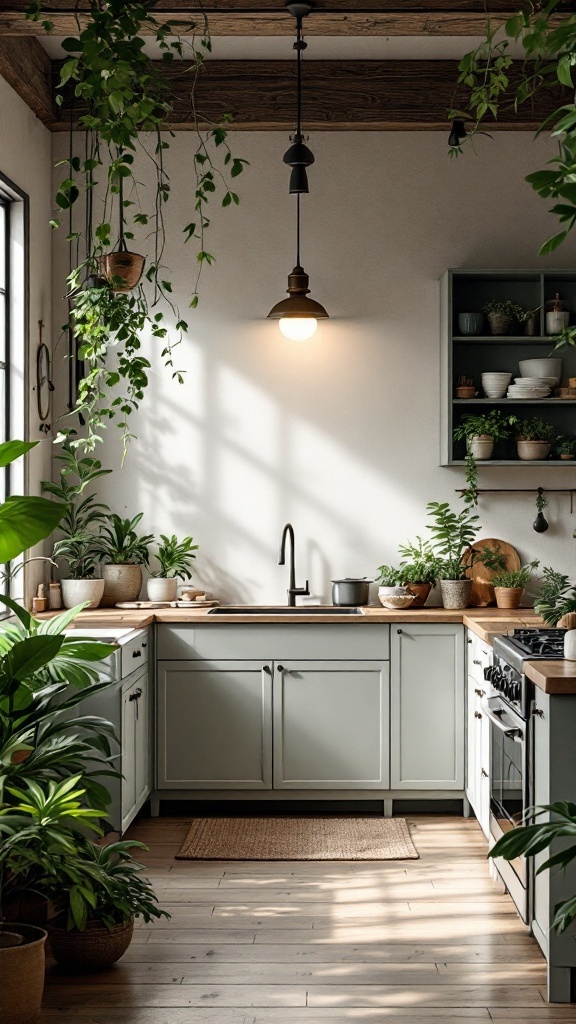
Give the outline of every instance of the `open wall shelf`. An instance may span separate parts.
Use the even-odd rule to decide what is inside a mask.
[[[576,323],[576,270],[448,270],[441,281],[441,465],[464,465],[465,443],[453,441],[453,430],[468,412],[488,411],[485,407],[507,408],[523,417],[540,416],[552,424],[558,434],[576,436],[576,400],[553,398],[537,400],[491,399],[482,397],[481,374],[486,371],[507,371],[514,377],[520,376],[519,359],[550,356],[563,358],[562,378],[576,377],[576,349],[570,346],[555,352],[557,337],[510,335],[461,335],[458,331],[458,312],[479,312],[488,301],[511,299],[527,310],[539,307],[540,329],[544,327],[544,304],[559,292],[566,308],[572,310],[571,323]],[[494,458],[484,464],[491,466],[549,466],[576,469],[576,461],[556,458],[532,462],[519,460],[516,455],[515,442],[497,442]],[[473,378],[479,397],[472,399],[455,399],[455,386],[460,375]]]

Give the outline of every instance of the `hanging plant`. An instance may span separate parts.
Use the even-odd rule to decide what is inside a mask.
[[[239,203],[230,181],[242,173],[247,161],[233,156],[226,137],[231,115],[224,115],[220,123],[208,123],[195,108],[195,86],[211,47],[208,19],[203,13],[192,23],[156,20],[153,0],[90,0],[85,27],[78,21],[78,35],[63,40],[62,47],[68,55],[62,64],[56,102],[61,106],[66,95],[71,94],[78,135],[70,131],[70,148],[55,198],[58,212],[51,224],[57,228],[65,217],[72,261],[68,278],[70,321],[63,328],[76,338],[77,350],[68,354],[85,362],[86,374],[80,382],[74,408],[86,421],[86,436],[73,442],[91,451],[102,438],[102,429],[113,419],[123,432],[124,454],[131,435],[128,420],[143,400],[151,364],[141,353],[141,338],[147,333],[163,342],[161,355],[175,380],[182,383],[182,372],[174,366],[173,351],[189,328],[173,300],[171,275],[164,263],[165,242],[164,210],[172,192],[164,158],[172,135],[168,124],[173,107],[173,91],[158,67],[179,63],[190,82],[190,101],[196,124],[196,145],[193,161],[193,218],[183,226],[183,242],[196,245],[188,307],[196,308],[202,268],[216,259],[205,247],[209,202],[219,201],[224,208]],[[154,198],[149,208],[142,206],[134,162],[137,154],[152,162],[155,178]],[[151,248],[143,281],[144,255],[129,252],[127,243],[145,228]],[[29,4],[27,16],[50,31],[53,27],[39,0]],[[144,52],[143,31],[154,36],[162,61],[154,61]],[[83,228],[78,229],[78,206],[85,204]],[[152,147],[141,135],[152,132]],[[174,331],[167,326],[167,315],[175,321]],[[81,151],[76,153],[77,139],[82,140]]]

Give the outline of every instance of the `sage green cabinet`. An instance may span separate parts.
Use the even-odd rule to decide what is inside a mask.
[[[354,661],[310,661],[285,660],[274,664],[273,685],[274,727],[274,789],[321,790],[387,789],[389,785],[389,669],[388,662]]]
[[[242,789],[253,790],[270,789],[272,785],[272,667],[270,662],[256,661],[217,661],[158,661],[157,713],[158,717],[157,788],[161,789]]]
[[[465,730],[464,627],[458,624],[422,624],[409,623],[401,627],[392,626],[390,675],[391,699],[391,788],[395,790],[464,790],[464,734]]]
[[[151,772],[150,695],[148,670],[137,678],[131,685],[125,686],[122,692],[121,761],[122,780],[121,793],[121,810],[122,832],[126,829],[151,793]]]

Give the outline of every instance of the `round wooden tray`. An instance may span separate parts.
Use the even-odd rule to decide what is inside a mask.
[[[468,569],[466,575],[473,580],[473,584],[469,600],[469,605],[477,607],[484,607],[496,604],[494,589],[490,582],[495,573],[484,566],[481,561],[477,561],[472,567]],[[478,540],[471,546],[473,550],[479,551],[486,547],[494,551],[498,551],[504,556],[506,571],[516,571],[521,568],[521,561],[518,553],[512,545],[504,541],[490,538]]]

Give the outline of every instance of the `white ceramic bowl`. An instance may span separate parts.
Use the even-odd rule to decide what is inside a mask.
[[[401,609],[409,607],[415,599],[416,595],[412,594],[396,595],[389,595],[387,596],[379,594],[380,601],[383,606],[389,609]]]
[[[537,377],[550,376],[560,378],[562,374],[562,358],[543,357],[524,360],[519,362],[519,369],[522,377],[527,376]]]

